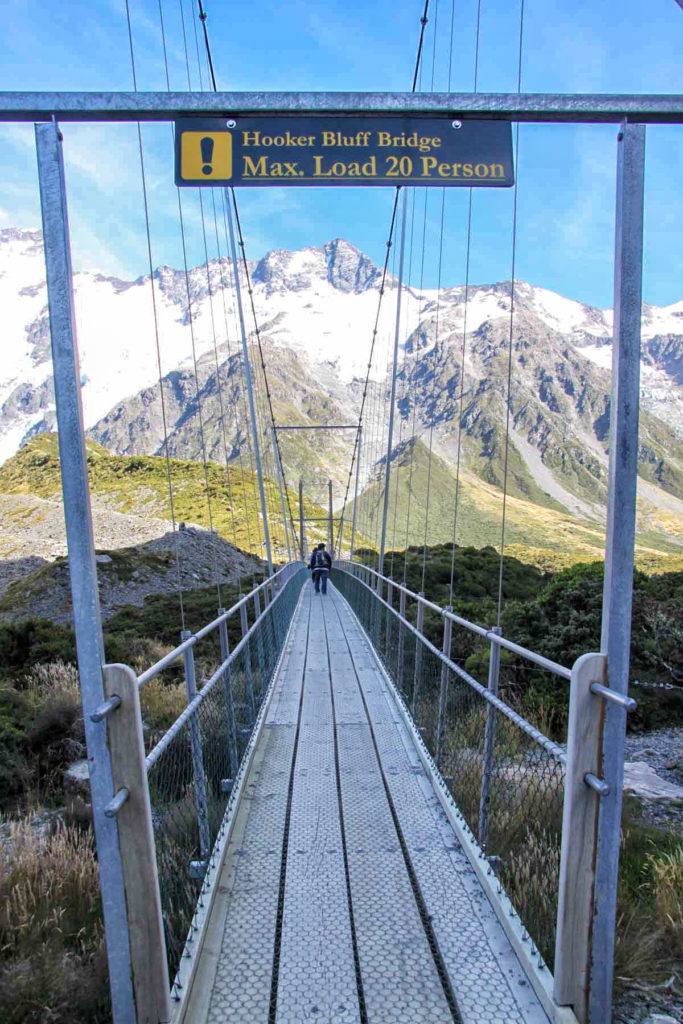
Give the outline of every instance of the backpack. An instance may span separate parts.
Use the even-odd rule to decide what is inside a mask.
[[[322,568],[327,568],[327,561],[326,552],[322,550],[318,550],[315,552],[314,567],[319,569]]]

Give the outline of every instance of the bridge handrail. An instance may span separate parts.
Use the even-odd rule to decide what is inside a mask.
[[[267,614],[271,611],[284,592],[283,586],[278,591],[273,599],[263,610],[248,630],[204,685],[146,757],[146,766],[149,771],[185,724],[209,695],[217,683],[221,680],[232,663],[236,661],[243,650],[248,644]],[[245,596],[230,609],[177,648],[181,653],[216,626],[225,621],[251,597],[270,582],[283,573],[285,569],[290,569],[290,576],[292,566],[301,567],[301,563],[289,563]],[[168,663],[169,655],[152,668]],[[137,683],[140,685],[140,676]],[[148,669],[147,677],[150,678]]]
[[[395,616],[439,661],[480,694],[485,700],[541,746],[557,761],[563,765],[567,764],[567,756],[565,750],[546,736],[468,673],[434,644],[387,601],[382,597],[366,582],[353,574],[352,575],[367,589],[372,593],[374,598]],[[476,627],[483,636],[493,640],[500,640],[499,635]],[[396,586],[389,578],[382,576],[372,569],[374,575]],[[424,603],[444,613],[446,611],[428,601]],[[399,587],[406,593],[417,598],[415,594],[403,587]],[[335,567],[341,567],[342,563],[337,562]],[[519,648],[520,652],[525,652],[525,648]]]
[[[238,601],[227,610],[198,631],[183,641],[170,652],[138,676],[138,687],[140,688],[179,658],[186,651],[229,619],[258,593],[282,578],[286,582],[294,567],[298,567],[303,564],[295,561],[286,564],[251,590],[248,594],[242,595]],[[256,625],[258,618],[251,628]]]
[[[413,592],[403,585],[367,566],[362,563],[340,560],[334,564],[339,567],[351,566],[352,575],[356,575],[353,569],[358,568],[366,571],[377,579],[409,597],[454,623],[538,665],[546,670],[567,680],[571,680],[571,670],[558,663],[509,640],[498,633],[480,626],[427,599],[421,594]]]

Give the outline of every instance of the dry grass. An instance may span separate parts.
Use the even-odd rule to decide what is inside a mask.
[[[176,684],[164,681],[162,677],[157,676],[144,685],[140,692],[140,700],[142,720],[150,729],[156,741],[174,722],[183,711],[188,703],[184,683]]]
[[[46,664],[37,664],[25,678],[26,690],[36,699],[42,702],[52,701],[80,705],[81,700],[78,671],[74,665],[57,660]]]
[[[622,835],[621,868],[615,963],[616,976],[621,986],[665,990],[683,997],[683,832],[663,833],[629,824]]]
[[[108,987],[100,904],[98,871],[91,834],[61,824],[49,835],[41,835],[27,818],[10,822],[8,844],[0,861],[0,1019],[7,1024],[57,1022],[64,1024],[109,1020]]]
[[[683,843],[677,850],[658,856],[651,854],[649,859],[652,876],[652,886],[654,899],[658,920],[665,926],[669,926],[683,938]]]

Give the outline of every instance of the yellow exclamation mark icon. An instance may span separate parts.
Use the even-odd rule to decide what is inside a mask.
[[[230,132],[215,132],[183,131],[181,141],[181,177],[184,182],[199,181],[225,180],[232,178],[232,136]]]

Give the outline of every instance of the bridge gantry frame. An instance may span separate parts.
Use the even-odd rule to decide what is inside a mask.
[[[606,564],[601,654],[586,654],[570,671],[462,619],[355,563],[337,568],[336,585],[364,625],[385,666],[375,666],[399,707],[409,650],[413,650],[412,700],[415,744],[431,730],[422,764],[459,745],[449,734],[448,700],[457,685],[487,702],[482,722],[509,722],[561,764],[552,744],[497,697],[497,651],[504,647],[571,681],[569,750],[566,754],[561,866],[555,932],[558,939],[553,982],[530,927],[509,900],[497,872],[501,857],[490,853],[491,821],[481,850],[474,843],[494,783],[524,762],[495,760],[500,738],[492,724],[483,737],[478,824],[465,811],[452,809],[449,819],[459,842],[548,1019],[608,1024],[611,1014],[612,970],[626,711],[634,704],[627,695],[635,513],[642,263],[645,124],[683,122],[683,96],[436,94],[139,93],[1,93],[0,121],[35,121],[63,489],[74,613],[115,1024],[170,1019],[201,916],[216,894],[211,880],[221,868],[249,787],[287,651],[293,649],[295,608],[301,608],[302,566],[290,563],[198,632],[183,637],[180,647],[138,678],[126,667],[105,666],[83,432],[60,121],[163,121],[202,114],[325,112],[377,117],[388,112],[542,122],[618,123],[617,158],[614,333]],[[138,688],[180,656],[184,659],[189,706],[145,758],[138,701]],[[452,628],[478,630],[491,645],[489,685],[485,688],[449,658]],[[203,880],[182,953],[171,924],[188,920],[180,910],[184,894],[172,890],[189,834],[194,855],[187,871]],[[194,646],[217,629],[223,658],[214,676],[196,693]],[[468,1019],[452,975],[437,971],[451,1019]],[[441,652],[420,631],[426,607],[444,618],[444,642]],[[449,778],[431,766],[434,793],[452,791],[467,774],[461,760],[458,773]],[[189,811],[194,821],[183,831],[163,831],[160,824]],[[243,637],[230,652],[226,621],[239,614]],[[417,625],[404,616],[408,600],[417,601]],[[222,702],[212,727],[205,718],[220,693]],[[434,706],[419,696],[422,687],[439,697]],[[279,1020],[278,1004],[270,1002],[268,1020]],[[165,762],[172,761],[171,781],[162,777]],[[432,659],[433,679],[424,677],[424,664]],[[210,750],[216,759],[215,772],[206,771]],[[392,1020],[368,1014],[367,1003],[360,1019]],[[356,993],[363,976],[355,963]],[[172,990],[168,978],[180,967]],[[387,666],[396,656],[395,677]]]

